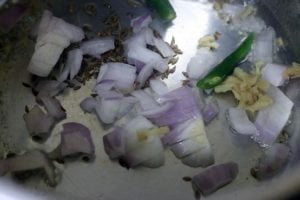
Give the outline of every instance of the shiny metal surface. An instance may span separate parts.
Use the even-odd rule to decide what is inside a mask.
[[[169,151],[165,151],[166,159],[165,165],[157,169],[150,169],[142,168],[129,171],[110,161],[103,151],[102,137],[105,133],[95,116],[88,114],[84,114],[78,105],[80,101],[90,94],[94,81],[90,81],[78,91],[69,90],[59,97],[64,107],[67,111],[68,117],[63,123],[67,121],[74,121],[82,123],[91,128],[96,148],[96,159],[93,165],[79,162],[69,163],[64,166],[63,178],[61,183],[55,188],[49,188],[40,180],[31,180],[26,187],[38,189],[47,197],[47,193],[56,194],[68,199],[109,200],[129,199],[134,200],[150,200],[154,199],[161,200],[171,199],[175,200],[194,199],[191,185],[181,180],[183,176],[191,176],[199,172],[201,168],[196,169],[185,166]],[[171,88],[180,83],[184,78],[181,72],[184,71],[189,60],[196,52],[197,40],[206,34],[211,34],[217,31],[222,33],[219,49],[216,56],[222,58],[236,47],[242,36],[229,28],[219,20],[210,3],[204,3],[207,1],[195,1],[173,0],[172,3],[178,16],[170,26],[155,19],[153,26],[169,43],[173,35],[179,47],[184,53],[180,58],[177,67],[176,73],[169,76],[167,83]],[[4,155],[8,150],[17,151],[25,149],[42,148],[46,151],[51,151],[60,140],[59,135],[59,124],[46,145],[37,145],[29,140],[22,117],[25,105],[32,106],[34,102],[34,98],[28,88],[22,87],[22,82],[28,82],[29,76],[26,69],[30,56],[25,59],[21,59],[0,68],[0,97],[1,101],[0,105],[1,129],[0,155]],[[226,108],[234,105],[233,97],[226,95],[217,96],[221,111],[219,118],[208,125],[207,132],[217,163],[229,161],[234,161],[238,163],[240,168],[240,173],[237,179],[231,184],[206,199],[218,199],[226,193],[226,199],[247,199],[240,190],[246,190],[250,186],[254,191],[262,185],[251,177],[249,171],[262,151],[255,143],[244,146],[236,145],[236,141],[229,130],[224,114]],[[85,13],[83,8],[87,1],[82,0],[72,1],[63,1],[55,0],[53,10],[55,15],[64,18],[68,21],[81,26],[89,24],[95,32],[100,31],[102,27],[102,19],[110,12],[114,11],[119,15],[122,23],[128,25],[130,18],[129,12],[136,16],[141,13],[148,12],[144,7],[134,8],[128,5],[127,1],[114,0],[108,1],[93,1],[97,6],[96,16],[92,16]],[[68,13],[68,2],[75,2],[78,6],[78,11],[74,13]],[[33,49],[32,43],[28,48],[29,56]],[[295,130],[299,130],[299,124],[294,124]],[[108,8],[105,2],[109,2],[112,7]],[[258,195],[255,199],[259,199],[259,193],[252,195]],[[91,38],[94,33],[90,33]]]

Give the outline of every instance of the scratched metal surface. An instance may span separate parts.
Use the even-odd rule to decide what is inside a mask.
[[[110,161],[103,151],[102,137],[105,133],[95,116],[83,113],[79,106],[80,101],[90,94],[94,81],[90,82],[77,91],[69,90],[59,97],[64,107],[67,111],[68,117],[63,123],[67,121],[76,121],[84,124],[91,129],[93,138],[96,145],[96,159],[94,163],[90,164],[79,162],[65,164],[61,183],[55,189],[47,187],[41,180],[31,180],[26,187],[42,191],[47,197],[47,193],[60,195],[67,199],[108,200],[154,200],[162,200],[171,199],[175,200],[194,199],[190,184],[183,181],[182,177],[191,176],[201,171],[201,168],[191,168],[184,165],[169,151],[165,152],[166,160],[165,165],[157,169],[141,168],[129,171]],[[219,49],[216,54],[220,59],[234,49],[241,38],[238,33],[225,26],[213,11],[210,3],[200,3],[206,1],[194,1],[172,0],[173,5],[178,15],[172,25],[167,25],[155,19],[153,27],[160,32],[166,41],[170,42],[173,35],[179,47],[185,53],[180,57],[177,67],[176,73],[172,74],[166,82],[171,87],[175,86],[184,78],[181,73],[185,68],[189,60],[196,52],[197,40],[202,36],[218,31],[222,33]],[[240,172],[238,178],[232,183],[206,199],[214,199],[223,194],[230,194],[228,199],[242,199],[244,194],[237,192],[242,188],[246,188],[250,185],[255,188],[261,186],[250,176],[249,171],[262,151],[254,144],[249,144],[245,146],[239,146],[230,132],[224,116],[225,108],[235,105],[231,96],[222,95],[217,97],[221,112],[217,120],[208,125],[207,134],[216,158],[216,163],[234,161],[239,164]],[[6,117],[2,121],[2,138],[6,145],[0,145],[0,154],[7,148],[18,150],[38,147],[28,140],[26,131],[22,116],[25,105],[33,106],[34,98],[26,88],[22,87],[21,83],[28,80],[29,76],[26,70],[27,61],[20,61],[18,64],[0,73],[0,79],[3,84],[0,87],[3,92],[2,97],[3,102],[1,112]],[[63,1],[57,0],[53,10],[56,15],[78,25],[90,24],[95,32],[100,31],[103,26],[102,20],[110,12],[116,12],[123,23],[128,25],[130,18],[129,12],[136,16],[141,13],[148,12],[145,8],[141,7],[134,8],[128,5],[126,1],[93,1],[97,6],[97,16],[90,16],[84,12],[84,5],[87,1],[81,0],[75,1],[79,7],[76,13],[67,13],[69,0]],[[51,150],[53,145],[59,142],[59,129],[58,127],[44,148],[47,152]],[[108,2],[112,6],[108,8],[105,2]]]

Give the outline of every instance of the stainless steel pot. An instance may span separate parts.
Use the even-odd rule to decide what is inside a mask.
[[[105,132],[94,116],[86,115],[80,110],[78,104],[88,93],[92,87],[94,81],[90,81],[78,91],[68,91],[59,97],[67,111],[68,115],[67,121],[78,121],[85,124],[91,128],[97,149],[97,158],[93,164],[79,163],[70,163],[65,166],[62,182],[54,189],[48,187],[36,180],[31,181],[21,188],[8,184],[9,179],[3,179],[0,185],[0,196],[8,191],[7,195],[17,196],[15,199],[24,199],[29,195],[28,199],[59,199],[91,199],[106,200],[129,199],[133,200],[168,199],[194,199],[190,185],[183,182],[181,177],[194,175],[201,170],[187,167],[181,164],[170,152],[166,152],[166,162],[163,167],[156,169],[139,169],[127,171],[109,160],[103,151],[102,138]],[[291,134],[290,143],[294,154],[291,159],[292,161],[283,174],[269,181],[260,183],[255,180],[250,176],[249,171],[261,151],[256,145],[251,145],[246,148],[233,145],[231,139],[227,136],[229,131],[224,123],[224,111],[221,111],[220,118],[208,126],[209,139],[212,143],[215,152],[217,163],[234,160],[239,163],[240,169],[239,177],[230,185],[220,190],[215,194],[208,197],[208,199],[282,199],[300,190],[300,169],[297,165],[300,153],[299,143],[300,126],[299,121],[300,109],[296,109],[293,115],[295,120],[287,127]],[[54,130],[54,134],[44,146],[34,144],[28,137],[22,117],[25,105],[33,106],[34,98],[28,88],[22,87],[22,82],[27,82],[30,78],[26,68],[33,50],[33,42],[26,39],[26,47],[22,52],[12,56],[10,60],[1,61],[0,72],[0,155],[4,155],[9,151],[18,152],[24,149],[42,148],[46,151],[51,151],[54,145],[59,142],[59,130]],[[230,36],[225,40],[221,40],[220,57],[224,49],[233,49],[236,43],[240,40],[240,36],[224,27],[210,8],[209,4],[199,4],[199,0],[172,0],[178,16],[171,27],[156,20],[153,25],[168,42],[175,35],[177,44],[184,52],[177,66],[177,72],[168,79],[166,83],[171,86],[182,79],[181,71],[183,71],[189,59],[196,51],[194,47],[197,40],[200,36],[217,30]],[[68,0],[64,1],[54,0],[51,3],[54,14],[80,26],[89,25],[94,32],[89,33],[91,36],[102,28],[101,20],[111,12],[116,12],[120,17],[121,24],[128,25],[131,14],[136,15],[145,12],[145,8],[130,6],[126,0],[112,0],[108,1],[92,0],[88,1],[80,0]],[[280,54],[283,62],[300,61],[300,0],[283,1],[279,0],[260,0],[258,4],[259,12],[268,24],[274,27],[279,35],[283,37],[289,46]],[[93,1],[98,9],[95,15],[85,14],[84,5]],[[300,89],[291,91],[286,87],[287,94],[295,101],[300,101]],[[218,100],[221,107],[232,105],[230,96]],[[71,2],[77,7],[75,12],[69,12]],[[300,87],[299,81],[292,82]],[[5,197],[1,199],[9,199]]]

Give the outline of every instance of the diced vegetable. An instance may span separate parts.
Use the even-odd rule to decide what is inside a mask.
[[[167,21],[171,21],[176,18],[176,13],[174,9],[170,3],[169,0],[146,0],[146,4],[155,10],[162,19]]]

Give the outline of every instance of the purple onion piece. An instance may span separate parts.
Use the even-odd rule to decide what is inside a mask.
[[[264,152],[264,153],[259,159],[256,165],[251,169],[251,173],[256,179],[261,180],[267,179],[272,177],[279,173],[279,172],[283,170],[284,167],[287,163],[289,159],[290,152],[290,148],[283,144],[277,143],[275,144],[274,144]]]
[[[184,86],[174,90],[162,96],[159,100],[160,104],[161,103],[172,100],[176,103],[175,104],[171,109],[164,113],[163,113],[158,117],[153,118],[154,123],[160,126],[171,126],[185,121],[192,118],[201,116],[198,103],[191,88],[187,87]]]
[[[16,24],[26,13],[30,8],[28,5],[19,3],[4,11],[0,14],[0,29],[6,32],[10,31]]]
[[[38,100],[38,102],[40,102],[42,106],[44,106],[47,112],[47,114],[51,116],[58,122],[64,119],[66,119],[67,116],[65,110],[62,106],[59,100],[58,100],[54,97],[44,96],[40,96]]]
[[[63,158],[67,158],[76,156],[81,155],[83,160],[88,159],[85,161],[90,161],[94,159],[95,155],[95,147],[93,142],[92,139],[90,131],[87,127],[79,123],[72,122],[63,124],[62,141],[60,148],[61,152],[61,157]]]
[[[109,157],[111,159],[116,159],[122,156],[123,154],[124,156],[126,151],[125,138],[125,130],[121,127],[115,127],[115,129],[111,132],[102,137],[104,138],[103,139],[104,149],[106,153]]]
[[[219,112],[219,108],[216,102],[210,102],[208,103],[207,103],[201,111],[203,118],[205,124],[208,124],[214,119],[218,116]]]
[[[0,175],[3,175],[7,173],[14,172],[28,171],[29,170],[43,169],[45,172],[50,186],[56,186],[60,178],[59,174],[56,173],[55,167],[52,162],[48,159],[46,155],[40,151],[34,150],[35,151],[28,152],[22,155],[18,155],[14,157],[8,158],[4,160],[0,160]]]
[[[37,105],[35,105],[30,111],[23,116],[28,131],[31,137],[37,141],[38,142],[43,142],[49,137],[52,130],[56,122],[55,118],[49,114],[44,113],[41,108]]]
[[[97,102],[95,98],[91,97],[88,97],[84,99],[80,104],[81,109],[86,112],[91,113],[94,111],[97,105]]]
[[[57,95],[62,92],[66,87],[67,89],[67,85],[68,84],[53,80],[41,80],[43,81],[39,81],[32,89],[38,93],[38,96],[48,96],[52,97]]]
[[[228,162],[230,163],[218,164],[220,165],[215,165],[206,169],[202,172],[192,178],[192,182],[193,188],[195,192],[199,192],[204,195],[208,195],[216,191],[220,188],[228,184],[234,180],[237,176],[239,171],[238,166],[237,164],[233,162]]]
[[[144,28],[149,26],[152,21],[152,19],[151,15],[147,14],[143,15],[142,15],[131,20],[130,26],[133,28],[133,32],[136,33],[140,31]]]

